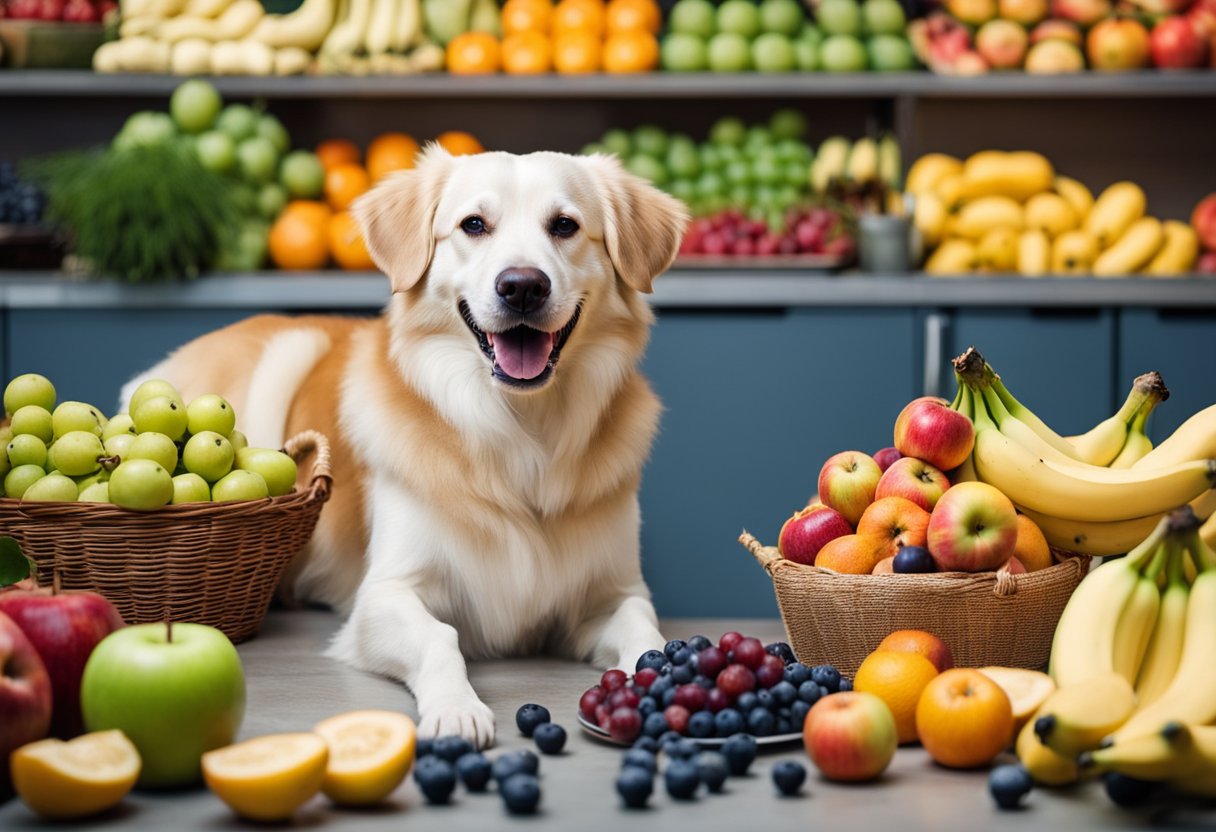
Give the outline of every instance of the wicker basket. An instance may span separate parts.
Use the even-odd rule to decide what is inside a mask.
[[[1018,575],[1003,573],[943,573],[924,575],[857,575],[841,574],[783,559],[775,547],[766,547],[745,531],[739,540],[770,575],[789,641],[799,660],[809,664],[831,663],[850,678],[867,655],[891,632],[901,629],[922,629],[933,633],[950,645],[956,664],[961,667],[1000,666],[1043,669],[1048,661],[1055,627],[1069,597],[1088,571],[1091,557],[1053,550],[1057,564],[1039,571]]]
[[[283,450],[299,462],[313,454],[309,486],[282,496],[249,502],[187,504],[165,507],[154,512],[137,512],[102,503],[35,503],[0,498],[0,534],[12,536],[37,564],[39,582],[72,589],[97,591],[113,603],[127,624],[174,620],[208,624],[221,630],[235,643],[256,635],[278,582],[290,560],[307,544],[332,485],[329,443],[322,434],[308,430],[290,439]]]

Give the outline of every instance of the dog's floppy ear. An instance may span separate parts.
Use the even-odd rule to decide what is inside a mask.
[[[422,151],[414,168],[390,175],[370,191],[356,200],[351,209],[361,227],[370,255],[377,266],[388,275],[394,293],[404,292],[413,287],[428,271],[434,250],[433,220],[444,182],[448,174],[453,157],[438,145],[430,144]]]
[[[677,254],[689,220],[686,206],[679,200],[662,192],[642,178],[626,171],[614,156],[598,154],[586,158],[599,182],[605,217],[605,245],[618,275],[629,286],[642,293],[652,293],[652,281],[671,265]]]

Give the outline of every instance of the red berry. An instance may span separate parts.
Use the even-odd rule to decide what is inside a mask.
[[[604,672],[600,681],[600,685],[607,691],[611,692],[624,687],[628,679],[624,671],[617,669],[613,669]]]
[[[635,686],[644,690],[648,689],[658,677],[658,673],[655,669],[647,667],[636,672],[634,676],[634,682]]]
[[[606,694],[602,687],[597,685],[587,690],[581,697],[579,701],[579,711],[582,716],[589,720],[594,719],[597,706],[603,703]]]
[[[712,680],[718,675],[727,664],[726,656],[721,649],[712,646],[698,653],[698,672]]]
[[[771,655],[766,657],[761,665],[755,672],[757,684],[761,687],[767,689],[772,687],[779,683],[784,678],[784,662],[779,658]],[[773,659],[777,661],[769,661]]]
[[[685,733],[690,715],[688,709],[680,705],[674,704],[665,709],[663,713],[669,728],[674,731],[681,734]]]
[[[796,254],[799,250],[798,241],[791,237],[783,237],[779,240],[778,247],[778,253],[785,255]]]
[[[641,699],[636,692],[628,688],[621,688],[610,693],[605,703],[609,710],[614,712],[618,709],[623,707],[636,709]]]
[[[706,689],[694,683],[689,683],[676,688],[674,703],[684,707],[690,712],[695,712],[701,710],[705,707],[707,697]]]
[[[753,670],[759,669],[766,655],[763,644],[757,639],[749,637],[738,642],[733,649],[735,661]]]
[[[731,702],[731,698],[722,690],[716,687],[708,691],[706,699],[706,707],[710,712],[715,713],[721,711],[730,706]]]
[[[731,631],[721,635],[718,647],[724,653],[731,651],[738,642],[743,640],[744,636],[737,632]]]
[[[735,241],[732,246],[732,254],[740,256],[750,256],[755,254],[755,243],[750,239],[745,237]]]
[[[605,704],[601,704],[596,707],[596,723],[602,730],[608,730],[611,717],[611,710]]]
[[[716,681],[718,688],[728,696],[734,699],[746,692],[754,690],[756,683],[755,674],[747,667],[741,664],[732,664],[723,670],[719,675]]]
[[[631,743],[640,734],[642,726],[642,719],[637,709],[621,707],[612,711],[609,722],[608,731],[615,741],[623,743]]]
[[[702,239],[701,247],[705,254],[720,255],[725,254],[728,248],[729,244],[726,234],[721,231],[715,231],[705,235]]]

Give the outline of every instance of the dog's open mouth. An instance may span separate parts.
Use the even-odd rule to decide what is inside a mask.
[[[491,363],[493,376],[500,381],[518,388],[530,388],[542,386],[552,374],[562,350],[578,322],[581,314],[581,304],[577,306],[570,320],[560,329],[554,332],[546,332],[522,324],[498,333],[484,331],[477,325],[466,302],[462,299],[459,304],[461,317],[476,337],[481,350]]]

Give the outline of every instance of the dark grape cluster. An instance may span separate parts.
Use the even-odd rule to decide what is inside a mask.
[[[0,224],[36,225],[42,222],[46,204],[46,196],[37,186],[29,182],[23,182],[18,176],[12,162],[0,162]]]

